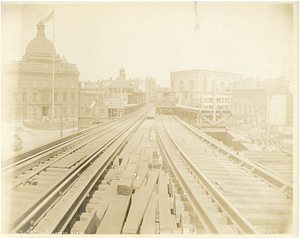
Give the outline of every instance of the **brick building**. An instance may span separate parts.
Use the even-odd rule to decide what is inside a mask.
[[[293,111],[293,94],[289,91],[287,82],[282,75],[278,78],[259,80],[254,80],[254,78],[250,78],[239,82],[235,82],[232,86],[232,111],[233,119],[235,123],[240,120],[242,120],[247,124],[254,125],[265,130],[268,122],[268,110],[270,109],[269,119],[270,124],[278,125],[282,125],[286,124],[290,126],[292,125]],[[281,120],[279,120],[281,116]]]

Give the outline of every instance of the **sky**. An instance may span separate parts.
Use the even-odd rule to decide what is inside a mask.
[[[170,87],[170,72],[184,70],[198,69],[222,71],[242,74],[246,77],[273,78],[282,75],[284,57],[288,67],[293,66],[293,53],[296,48],[293,42],[293,4],[274,2],[88,2],[20,2],[1,2],[1,65],[10,60],[20,60],[25,53],[27,45],[36,35],[38,21],[50,14],[55,8],[55,22],[54,41],[57,54],[64,55],[69,62],[77,64],[81,81],[95,81],[103,79],[117,78],[121,67],[125,68],[127,79],[140,77],[144,79],[148,76],[154,77],[157,83],[164,87]],[[46,36],[53,42],[53,19],[46,24]]]

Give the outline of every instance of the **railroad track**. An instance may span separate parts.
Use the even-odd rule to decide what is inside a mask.
[[[134,115],[130,114],[120,119],[118,118],[107,122],[82,131],[76,133],[72,135],[64,137],[55,141],[46,144],[29,150],[16,155],[5,159],[1,161],[1,170],[2,174],[7,173],[11,173],[11,169],[16,170],[17,165],[21,165],[21,167],[28,161],[32,160],[37,157],[41,157],[41,156],[46,154],[46,153],[50,154],[51,152],[56,151],[68,149],[72,142],[74,143],[81,142],[82,138],[86,138],[91,137],[96,134],[100,132],[110,128],[121,123]],[[138,113],[145,109],[141,109],[135,113]]]
[[[73,142],[63,150],[58,148],[58,152],[49,151],[42,155],[45,159],[31,164],[23,163],[24,168],[18,168],[10,183],[4,183],[2,189],[2,214],[11,219],[2,219],[2,233],[74,234],[210,234],[286,233],[292,212],[292,198],[293,192],[291,184],[241,157],[204,133],[195,130],[189,125],[170,116],[165,116],[155,120],[154,109],[150,113],[144,113],[125,120],[117,125],[104,127],[95,135],[91,136],[82,143]],[[160,150],[168,160],[163,159]]]
[[[247,158],[257,165],[272,173],[277,175],[287,181],[291,183],[293,182],[293,156],[283,152],[274,152],[254,151],[243,151],[243,157]]]
[[[135,114],[113,123],[103,126],[99,129],[90,131],[83,136],[83,134],[59,145],[47,149],[41,153],[32,156],[28,159],[24,159],[6,167],[2,176],[2,200],[4,205],[2,212],[8,219],[2,219],[2,232],[14,232],[18,233],[31,232],[42,222],[41,217],[46,213],[48,214],[51,206],[70,190],[70,186],[81,180],[81,177],[93,174],[93,177],[85,180],[89,183],[97,179],[110,163],[111,157],[137,128],[141,121],[145,119],[146,113],[140,113],[139,116]],[[47,229],[40,232],[54,232],[61,229],[56,227],[51,230],[48,222]],[[68,204],[71,204],[72,208],[68,212],[68,216],[74,209],[75,204],[68,200]],[[80,192],[85,197],[85,193],[89,186],[85,186]],[[111,155],[104,158],[99,155],[105,152]],[[67,224],[61,218],[60,224]]]
[[[238,155],[219,142],[215,140],[181,120],[170,116],[163,116],[157,122],[157,129],[161,146],[178,180],[189,199],[203,226],[208,233],[219,234],[232,234],[236,233],[243,234],[284,234],[289,233],[292,225],[293,213],[293,189],[292,184],[274,174],[259,167],[253,163]]]

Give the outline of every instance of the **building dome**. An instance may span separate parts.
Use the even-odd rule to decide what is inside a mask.
[[[34,54],[34,55],[39,54],[53,55],[53,44],[45,35],[45,26],[43,22],[41,20],[37,26],[37,36],[32,40],[31,40],[26,49],[26,51],[25,55]],[[54,47],[54,54],[56,54],[55,49]]]

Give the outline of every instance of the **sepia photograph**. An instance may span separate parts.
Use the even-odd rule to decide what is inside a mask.
[[[299,237],[299,2],[275,1],[99,1],[1,1],[1,237],[24,236],[68,235],[105,237],[122,235],[192,237]]]

